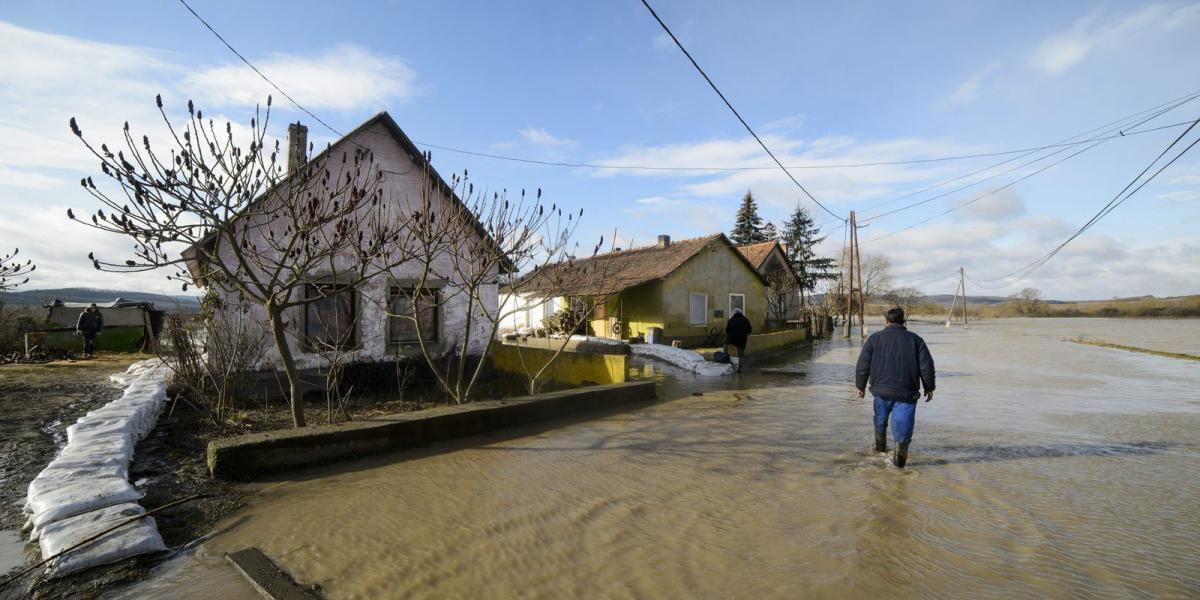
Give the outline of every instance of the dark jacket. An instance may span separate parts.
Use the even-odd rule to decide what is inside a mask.
[[[725,330],[727,343],[734,346],[741,347],[745,347],[747,343],[748,337],[752,331],[752,326],[748,318],[742,313],[734,313],[728,320]]]
[[[935,364],[922,337],[907,330],[903,325],[889,324],[884,329],[869,336],[862,348],[856,367],[856,389],[865,390],[869,379],[871,394],[891,399],[916,403],[920,396],[922,386],[927,393],[935,390]]]
[[[85,334],[94,334],[99,332],[103,327],[103,317],[100,311],[90,312],[86,310],[80,314],[77,323],[76,330]]]

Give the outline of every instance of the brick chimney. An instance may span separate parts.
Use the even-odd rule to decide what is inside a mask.
[[[669,235],[658,235],[658,248],[663,249],[670,247],[671,240]]]
[[[290,173],[306,163],[307,159],[307,127],[297,122],[295,123],[290,123],[288,127],[288,140],[287,171]]]

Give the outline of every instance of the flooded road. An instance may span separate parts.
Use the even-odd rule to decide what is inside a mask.
[[[550,430],[475,439],[404,455],[375,457],[266,484],[257,501],[196,553],[163,566],[158,577],[117,597],[255,598],[219,557],[225,552],[258,545],[301,581],[317,583],[333,598],[521,598],[1062,597],[1194,597],[1200,585],[1200,366],[1193,362],[1068,343],[1080,336],[1185,352],[1200,336],[1200,321],[986,320],[966,330],[914,324],[927,341],[940,369],[935,401],[920,404],[908,470],[898,471],[869,450],[871,404],[855,397],[850,384],[858,340],[821,342],[782,365],[791,375],[744,374],[736,380],[703,380],[650,364],[645,375],[661,379],[659,404]]]

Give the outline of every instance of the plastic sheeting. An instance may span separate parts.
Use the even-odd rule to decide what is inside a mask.
[[[642,343],[644,344],[630,344],[630,351],[632,355],[652,358],[666,362],[701,375],[710,376],[723,376],[733,374],[734,366],[730,364],[719,364],[706,361],[702,355],[695,351],[663,345]]]
[[[30,483],[25,506],[32,528],[31,539],[39,542],[43,557],[50,557],[143,510],[135,502],[143,496],[128,482],[128,469],[136,444],[153,430],[166,398],[165,385],[166,370],[157,359],[134,363],[125,373],[115,374],[110,378],[126,388],[121,398],[87,414],[67,429],[67,444],[58,456]],[[48,573],[51,578],[137,555],[166,549],[151,517],[118,529],[54,561]]]

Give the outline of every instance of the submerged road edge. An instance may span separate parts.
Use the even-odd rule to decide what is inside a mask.
[[[413,448],[505,429],[576,416],[589,412],[652,401],[656,395],[653,381],[638,381],[588,387],[506,399],[482,401],[327,425],[280,431],[263,432],[211,441],[207,450],[207,460],[210,473],[215,479],[251,480],[291,470],[377,453]]]

